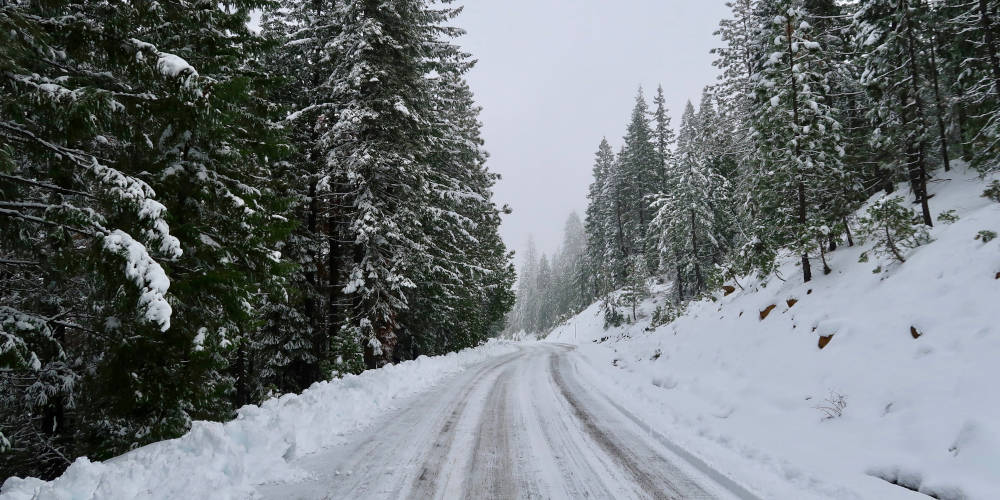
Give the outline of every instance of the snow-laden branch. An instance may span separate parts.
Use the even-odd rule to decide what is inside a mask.
[[[143,309],[145,321],[159,325],[162,332],[169,329],[172,309],[165,297],[170,285],[169,279],[161,266],[150,256],[145,247],[123,231],[117,229],[103,237],[104,248],[126,259],[125,270],[126,276],[133,281],[140,291],[139,307]]]

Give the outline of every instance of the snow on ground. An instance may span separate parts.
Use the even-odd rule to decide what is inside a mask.
[[[584,360],[580,373],[591,383],[621,396],[621,402],[678,444],[750,488],[776,498],[927,498],[911,489],[943,498],[991,499],[1000,496],[1000,363],[1000,238],[987,243],[974,238],[980,230],[1000,231],[1000,205],[981,197],[984,181],[960,168],[932,184],[935,241],[908,252],[906,264],[859,263],[860,254],[872,244],[843,247],[829,255],[832,274],[824,276],[818,262],[814,262],[814,281],[803,285],[794,255],[783,258],[780,273],[786,279],[739,280],[744,290],[695,303],[678,320],[648,332],[650,311],[664,301],[665,286],[640,308],[645,317],[631,325],[605,330],[598,303],[551,332],[548,341],[579,344]],[[832,406],[841,396],[846,404],[839,417],[827,418],[819,406]],[[953,209],[960,219],[948,225],[936,219],[938,213]],[[831,335],[828,345],[819,349],[820,337]],[[760,312],[773,305],[765,319]]]
[[[4,484],[0,496],[4,500],[114,498],[118,499],[189,498],[236,499],[251,497],[256,484],[304,476],[305,472],[292,465],[294,459],[340,442],[346,434],[361,430],[412,396],[430,389],[452,375],[490,358],[516,352],[512,343],[492,341],[483,346],[439,357],[418,359],[314,385],[299,395],[290,394],[266,401],[261,406],[247,406],[239,410],[237,419],[227,423],[196,421],[189,433],[177,439],[151,444],[105,462],[91,462],[85,458],[78,459],[61,477],[49,482],[33,478],[10,478]]]

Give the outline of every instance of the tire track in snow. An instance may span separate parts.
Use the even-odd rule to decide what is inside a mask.
[[[264,498],[297,499],[501,498],[556,499],[609,498],[653,498],[684,499],[728,497],[727,490],[742,498],[750,499],[717,479],[723,475],[689,467],[689,458],[676,454],[656,437],[606,395],[595,393],[576,380],[569,353],[572,346],[541,344],[522,347],[519,352],[491,360],[455,376],[440,387],[405,402],[406,407],[390,413],[366,431],[347,437],[348,443],[297,460],[315,478],[278,485],[262,485],[259,491]]]
[[[595,418],[568,385],[560,367],[560,358],[552,357],[549,364],[553,379],[571,408],[574,415],[579,419],[587,433],[603,450],[633,476],[637,485],[641,487],[648,498],[675,500],[702,499],[715,498],[696,483],[687,478],[678,468],[653,451],[643,446],[636,439],[627,446],[619,442],[621,435],[617,436],[618,440],[598,426]]]
[[[508,405],[510,382],[514,369],[519,367],[515,366],[507,368],[495,381],[487,397],[486,404],[477,429],[472,455],[463,489],[467,498],[498,499],[516,498],[518,491],[523,491],[513,473],[513,448],[511,444],[511,432],[512,420]]]
[[[419,474],[413,479],[411,489],[407,497],[416,500],[440,497],[444,469],[453,450],[454,444],[458,434],[458,426],[469,405],[472,393],[484,383],[492,378],[494,372],[499,372],[506,364],[515,360],[522,356],[523,351],[491,363],[477,372],[461,390],[457,399],[458,403],[452,409],[448,417],[441,426],[433,443],[424,456]],[[498,375],[498,382],[502,377]]]

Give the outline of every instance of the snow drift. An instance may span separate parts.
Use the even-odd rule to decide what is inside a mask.
[[[586,361],[580,371],[591,383],[623,396],[622,404],[636,409],[653,426],[743,484],[772,498],[926,498],[915,491],[943,498],[997,498],[1000,487],[1000,361],[1000,238],[984,243],[979,231],[1000,232],[1000,205],[980,196],[986,184],[973,173],[953,170],[931,185],[935,215],[948,212],[930,232],[935,241],[908,251],[905,264],[878,260],[858,261],[871,242],[841,248],[828,255],[833,272],[802,285],[796,255],[782,257],[779,278],[741,279],[735,293],[716,292],[711,299],[691,304],[678,320],[649,331],[649,317],[656,305],[664,302],[669,286],[664,286],[640,307],[645,316],[633,324],[606,330],[598,303],[554,330],[547,340],[579,344]],[[948,224],[952,209],[959,219]]]
[[[197,498],[234,499],[251,497],[254,485],[273,480],[299,477],[304,473],[289,464],[292,460],[338,442],[344,434],[364,427],[396,406],[394,401],[429,389],[453,374],[489,358],[514,352],[516,348],[511,343],[492,341],[483,346],[433,358],[424,357],[328,382],[317,383],[299,395],[290,394],[266,401],[261,405],[241,408],[235,421],[224,423],[196,421],[190,432],[180,438],[151,444],[105,462],[92,462],[85,458],[78,458],[61,477],[49,482],[33,478],[10,478],[4,484],[0,496],[3,500],[116,498],[121,499]]]

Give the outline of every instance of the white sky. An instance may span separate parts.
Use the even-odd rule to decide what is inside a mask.
[[[480,62],[468,77],[483,112],[481,116],[491,169],[504,177],[495,190],[497,202],[510,204],[515,212],[505,218],[502,234],[509,247],[522,253],[529,234],[533,234],[540,251],[551,254],[561,242],[563,225],[571,210],[583,216],[594,154],[603,135],[618,149],[640,83],[651,100],[658,83],[662,83],[676,130],[685,101],[698,102],[702,88],[716,80],[710,49],[718,44],[713,34],[720,19],[729,15],[723,0],[464,0],[465,10],[455,23],[470,32],[458,42]]]

